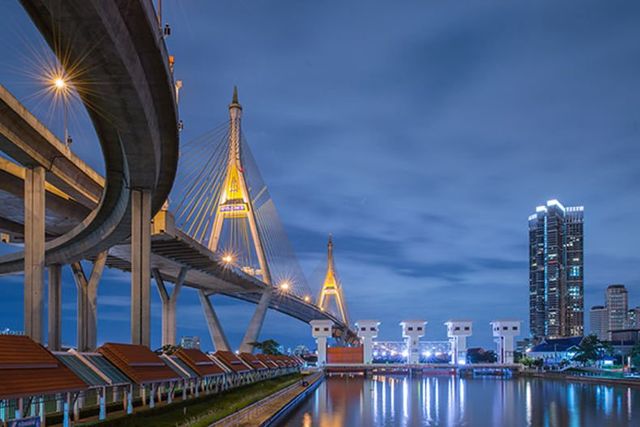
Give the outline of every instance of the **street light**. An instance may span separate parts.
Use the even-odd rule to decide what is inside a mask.
[[[285,281],[280,284],[280,289],[284,291],[285,291],[289,290],[290,286],[289,282]]]
[[[69,89],[69,85],[63,76],[55,76],[52,81],[56,94],[60,96],[62,100],[63,106],[63,116],[64,138],[64,142],[67,147],[69,147],[71,140],[68,131],[68,111],[67,98]]]

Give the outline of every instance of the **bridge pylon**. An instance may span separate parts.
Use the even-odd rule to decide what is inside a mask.
[[[338,278],[335,267],[333,253],[333,245],[332,236],[330,235],[328,240],[327,249],[327,269],[320,293],[318,299],[318,305],[322,310],[326,311],[330,308],[331,299],[333,299],[338,309],[338,313],[336,313],[345,325],[350,325],[349,320],[348,313],[341,284]]]
[[[229,129],[229,148],[226,172],[208,244],[208,248],[215,253],[219,248],[224,222],[228,220],[246,220],[249,226],[251,241],[258,260],[260,270],[255,272],[267,286],[263,292],[240,347],[240,352],[250,352],[254,349],[252,343],[257,341],[272,296],[272,280],[257,221],[255,211],[246,180],[241,154],[241,127],[242,107],[238,100],[237,88],[235,86],[232,101],[229,107],[230,120]]]

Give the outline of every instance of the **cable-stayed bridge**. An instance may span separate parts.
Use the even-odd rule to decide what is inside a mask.
[[[183,286],[197,288],[213,341],[218,349],[230,348],[209,296],[220,294],[256,303],[256,308],[239,350],[248,352],[257,340],[268,307],[304,321],[327,319],[335,321],[335,336],[348,343],[358,340],[344,315],[335,316],[323,306],[316,304],[277,215],[277,211],[250,152],[241,127],[242,107],[234,90],[228,121],[201,137],[181,145],[178,155],[178,117],[172,69],[151,3],[144,0],[128,6],[116,2],[68,1],[52,9],[49,2],[31,0],[22,3],[63,64],[79,61],[86,65],[75,89],[89,112],[105,154],[106,175],[104,179],[78,158],[7,91],[0,87],[0,149],[12,160],[0,158],[0,231],[10,240],[24,240],[24,251],[0,258],[0,275],[25,271],[25,333],[53,349],[60,347],[60,272],[63,264],[71,264],[78,291],[78,348],[85,351],[96,347],[97,290],[104,265],[132,272],[131,342],[149,345],[151,276],[155,281],[162,300],[162,344],[176,344],[176,309]],[[44,333],[44,269],[49,269],[48,332]],[[54,48],[62,41],[74,46],[62,55]],[[81,259],[93,260],[92,272],[84,272]],[[120,67],[119,81],[109,85],[116,67]],[[77,42],[76,38],[93,44],[90,49]],[[118,37],[103,37],[118,32]]]

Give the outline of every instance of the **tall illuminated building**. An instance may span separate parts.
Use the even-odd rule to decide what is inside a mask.
[[[584,279],[583,236],[584,210],[582,206],[566,207],[556,200],[550,200],[543,206],[537,206],[535,214],[529,216],[529,288],[530,310],[530,333],[535,338],[582,336],[584,332],[584,306],[583,289]]]
[[[606,290],[605,296],[608,313],[608,323],[609,339],[611,336],[611,331],[624,329],[627,325],[628,313],[628,292],[623,284],[614,284],[609,286]]]

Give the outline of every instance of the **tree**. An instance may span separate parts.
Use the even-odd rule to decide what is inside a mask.
[[[597,338],[597,336],[592,334],[584,338],[578,347],[573,359],[574,360],[583,364],[593,364],[593,363],[603,359],[604,357],[613,353],[613,349],[610,343],[603,342]]]
[[[632,367],[640,367],[640,343],[639,341],[632,349],[630,353],[631,363]]]
[[[495,363],[497,360],[497,356],[495,352],[491,350],[485,350],[481,348],[470,348],[467,353],[467,358],[469,362],[473,364],[480,363]]]
[[[272,339],[268,339],[261,342],[255,342],[251,343],[256,349],[260,350],[262,354],[271,355],[280,355],[281,353],[279,350],[280,344],[276,341]]]

